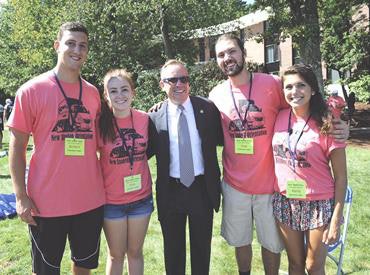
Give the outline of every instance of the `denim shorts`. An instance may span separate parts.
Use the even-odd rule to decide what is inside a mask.
[[[152,194],[144,198],[137,201],[125,204],[106,204],[104,207],[104,219],[124,219],[150,215],[154,211],[153,200]]]

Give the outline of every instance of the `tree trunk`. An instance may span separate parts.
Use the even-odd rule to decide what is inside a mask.
[[[340,71],[338,71],[340,79],[342,80],[341,83],[342,90],[344,97],[344,98],[347,103],[347,107],[348,105],[348,100],[349,98],[346,90],[345,87],[343,80],[344,80],[344,73]]]
[[[315,0],[305,0],[307,1],[302,1],[300,5],[295,5],[293,0],[290,4],[290,8],[295,22],[305,28],[304,32],[298,37],[296,37],[299,49],[300,55],[304,63],[308,64],[312,66],[318,80],[320,92],[324,92],[322,69],[321,55],[320,46],[321,39],[320,38],[320,32],[318,12],[317,1]]]
[[[316,39],[309,37],[305,40],[299,40],[298,42],[299,46],[300,56],[304,63],[312,66],[314,72],[318,80],[319,87],[320,91],[319,92],[323,93],[324,91],[323,79],[322,68],[321,58],[320,45]]]
[[[160,14],[161,28],[160,26],[162,39],[164,46],[165,54],[169,60],[175,58],[173,49],[171,44],[172,44],[169,36],[168,27],[168,23],[167,25],[165,10],[166,8],[161,5],[159,8]]]

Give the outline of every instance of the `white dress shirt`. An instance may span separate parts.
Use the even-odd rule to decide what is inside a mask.
[[[178,141],[178,130],[177,128],[180,115],[180,110],[178,109],[178,105],[173,104],[169,99],[168,101],[167,117],[168,119],[168,128],[170,148],[170,176],[176,178],[180,178],[179,148]],[[186,101],[182,104],[184,108],[184,113],[186,117],[189,129],[192,152],[192,155],[194,167],[194,175],[196,176],[204,174],[204,162],[202,154],[201,141],[196,125],[193,107],[191,103],[189,96]]]

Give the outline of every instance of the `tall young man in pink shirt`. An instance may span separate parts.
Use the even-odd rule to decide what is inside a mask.
[[[17,92],[14,109],[7,124],[11,131],[9,156],[10,170],[16,198],[16,206],[19,217],[29,225],[29,232],[32,245],[32,270],[34,274],[60,274],[60,263],[63,255],[67,236],[70,244],[73,274],[90,274],[90,269],[96,268],[98,264],[100,237],[103,219],[103,205],[105,201],[105,195],[100,167],[96,155],[96,138],[95,121],[100,108],[100,97],[96,88],[81,78],[80,71],[87,57],[88,51],[88,32],[82,24],[75,22],[69,22],[61,25],[54,47],[58,56],[58,60],[55,68],[25,83]],[[34,148],[30,163],[29,174],[26,185],[25,175],[26,161],[26,149],[31,133],[34,141]]]
[[[288,107],[283,96],[281,83],[279,78],[266,74],[249,72],[244,68],[245,52],[243,43],[237,36],[226,34],[218,38],[215,46],[217,63],[228,79],[214,88],[209,96],[220,111],[224,138],[223,162],[224,176],[222,184],[223,204],[223,211],[221,234],[231,246],[235,246],[235,253],[240,275],[250,274],[251,269],[252,251],[251,245],[252,241],[253,221],[255,222],[258,240],[261,245],[262,258],[266,274],[278,274],[280,262],[280,252],[284,249],[278,233],[273,215],[272,196],[276,179],[274,172],[273,154],[271,145],[275,120],[280,109]],[[341,123],[338,127],[339,134],[343,134]]]

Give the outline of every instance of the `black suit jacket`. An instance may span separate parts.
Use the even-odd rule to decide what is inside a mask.
[[[216,146],[223,144],[223,134],[221,126],[220,115],[219,111],[213,103],[206,98],[190,96],[194,112],[197,130],[201,139],[201,144],[204,162],[204,175],[207,193],[214,209],[217,213],[219,209],[220,203],[220,171],[218,163]],[[158,218],[164,217],[168,209],[169,194],[169,167],[170,163],[169,142],[167,111],[167,102],[166,100],[158,111],[149,114],[156,128],[158,135],[158,143],[156,147],[157,170],[156,191],[156,197],[158,212]]]

